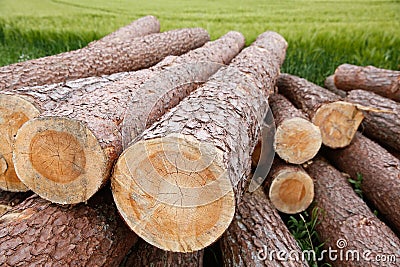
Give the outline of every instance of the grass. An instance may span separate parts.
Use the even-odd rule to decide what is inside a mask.
[[[388,69],[400,69],[400,1],[372,1],[368,0],[338,1],[315,1],[307,0],[291,1],[251,0],[244,2],[230,0],[176,1],[169,0],[139,1],[120,0],[116,1],[96,0],[0,0],[0,66],[23,60],[45,56],[79,48],[143,15],[152,14],[160,19],[163,31],[183,27],[204,27],[209,31],[213,40],[230,30],[240,31],[245,35],[248,45],[261,33],[267,30],[274,30],[283,35],[289,42],[286,61],[282,71],[298,75],[322,85],[325,77],[332,73],[338,65],[346,62],[361,65],[369,64]]]

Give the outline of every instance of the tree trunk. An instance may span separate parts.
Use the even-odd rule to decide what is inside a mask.
[[[383,97],[371,92],[360,90],[354,90],[349,92],[348,96],[345,100],[352,103],[374,108],[378,110],[382,110],[382,112],[370,111],[366,110],[364,113],[365,118],[362,124],[362,131],[369,137],[380,143],[383,143],[399,151],[400,151],[400,103]]]
[[[375,261],[375,255],[395,255],[397,259],[400,255],[400,242],[397,236],[382,222],[374,215],[360,197],[358,197],[347,181],[347,177],[320,158],[313,161],[307,168],[308,173],[314,178],[315,184],[315,206],[319,208],[319,224],[316,225],[316,229],[320,238],[324,243],[324,249],[332,251],[332,255],[338,257],[335,261],[333,257],[326,255],[326,259],[331,261],[333,266],[382,266],[380,262]],[[371,257],[371,261],[363,257],[363,256]],[[387,267],[390,263],[382,263]],[[363,254],[369,251],[371,254]],[[360,259],[355,258],[358,255]],[[356,254],[351,254],[352,251]]]
[[[140,236],[148,242],[163,249],[178,252],[189,252],[202,249],[217,240],[228,227],[234,214],[235,206],[234,191],[238,202],[248,183],[247,176],[251,169],[251,154],[257,142],[260,131],[260,126],[268,109],[266,96],[272,91],[279,73],[279,69],[284,60],[287,43],[281,36],[273,32],[265,32],[251,46],[245,49],[226,67],[221,69],[203,85],[167,113],[140,136],[135,141],[120,157],[115,167],[112,181],[113,193],[117,206],[128,225]]]
[[[293,106],[288,99],[281,95],[276,94],[269,97],[269,103],[275,120],[276,130],[274,146],[277,154],[287,162],[295,164],[301,164],[311,159],[316,155],[320,148],[322,143],[321,133],[318,127],[311,123],[304,113]]]
[[[278,89],[280,93],[289,99],[296,107],[301,109],[306,112],[311,119],[313,123],[319,127],[321,131],[322,141],[324,145],[334,148],[344,147],[350,144],[359,125],[363,118],[362,112],[358,110],[356,106],[350,103],[340,101],[341,97],[304,79],[288,74],[281,74],[278,80]]]
[[[134,39],[130,42],[123,41],[117,42],[102,42],[77,50],[37,59],[30,60],[6,66],[0,68],[0,89],[7,90],[11,90],[25,86],[35,86],[63,82],[80,78],[110,74],[118,72],[131,71],[149,67],[160,61],[168,55],[178,55],[189,50],[200,46],[209,40],[209,35],[204,29],[197,28],[191,29],[175,30],[157,34],[153,34]]]
[[[8,192],[2,191],[0,188],[0,216],[1,216],[10,209],[23,201],[32,194],[31,193],[31,192],[20,193]]]
[[[343,149],[337,150],[327,150],[327,157],[342,171],[347,173],[356,180],[357,174],[361,174],[363,178],[361,186],[364,195],[379,211],[382,216],[389,222],[398,233],[400,233],[400,160],[393,156],[383,148],[374,142],[358,133],[357,133],[351,145]]]
[[[238,205],[234,220],[225,233],[220,241],[221,249],[223,254],[224,266],[228,267],[249,266],[255,267],[262,266],[309,266],[306,262],[301,260],[301,250],[295,240],[262,190],[262,187],[252,193],[246,192],[243,197],[243,201]],[[290,256],[298,255],[299,259],[294,259],[283,258]],[[281,253],[278,258],[278,252]]]
[[[147,109],[156,108],[157,112],[153,113],[155,119],[162,115],[167,109],[176,105],[179,98],[169,94],[168,88],[174,88],[184,81],[187,85],[176,91],[183,98],[196,88],[199,82],[203,82],[219,68],[225,61],[229,61],[240,49],[244,44],[244,37],[239,33],[232,32],[218,40],[184,55],[180,58],[170,58],[150,69],[135,72],[114,83],[110,83],[98,90],[93,90],[89,87],[86,91],[77,91],[67,99],[58,101],[56,108],[44,111],[39,117],[28,122],[19,130],[14,147],[14,162],[18,176],[30,189],[42,197],[56,203],[71,204],[85,201],[93,195],[109,177],[114,162],[122,151],[122,138],[121,134],[122,122],[128,109],[134,103],[138,101],[146,101]],[[179,38],[188,42],[197,31],[186,30],[182,32]],[[213,63],[199,64],[204,68],[195,68],[187,70],[183,63],[194,64],[198,61],[209,61]],[[143,116],[141,109],[137,109],[133,111]],[[151,91],[145,84],[153,84]],[[139,117],[145,125],[146,117]]]
[[[268,182],[266,187],[269,193],[269,198],[274,207],[281,212],[288,214],[295,214],[306,210],[312,202],[314,197],[314,186],[312,178],[303,170],[303,168],[297,165],[288,165],[278,158],[275,158],[268,176]]]
[[[124,266],[129,267],[151,266],[156,267],[179,267],[183,266],[188,267],[203,267],[203,260],[204,250],[196,251],[198,252],[187,253],[171,252],[162,250],[151,245],[142,240],[133,248],[131,254],[127,258]]]
[[[396,101],[400,101],[400,71],[381,69],[371,66],[366,66],[366,67],[347,64],[342,64],[335,70],[334,79],[335,86],[339,89],[347,91],[357,89],[361,89],[373,92],[382,96],[392,99]]]
[[[334,81],[334,75],[331,75],[327,77],[324,82],[324,87],[330,91],[338,95],[342,98],[345,98],[347,95],[346,91],[341,90],[336,88]]]
[[[111,193],[107,190],[102,191],[86,204],[79,204],[75,206],[63,206],[51,203],[36,196],[31,197],[11,210],[0,218],[0,262],[2,266],[37,266],[41,265],[62,266],[118,266],[130,249],[136,242],[138,238],[122,221],[112,201]]]

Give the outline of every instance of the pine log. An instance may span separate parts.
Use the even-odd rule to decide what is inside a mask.
[[[234,220],[225,233],[220,241],[221,249],[223,254],[224,266],[228,267],[247,266],[257,267],[265,266],[269,266],[273,267],[278,266],[308,266],[307,262],[302,260],[301,255],[302,251],[274,208],[272,204],[262,190],[262,187],[252,193],[246,192],[243,197],[243,201],[238,205]],[[289,252],[293,259],[281,259],[289,256]],[[279,259],[277,255],[278,252],[285,255],[279,254]],[[298,260],[293,256],[297,254]]]
[[[312,120],[313,123],[319,127],[321,131],[322,141],[324,145],[334,148],[344,147],[350,144],[363,118],[362,112],[353,104],[341,101],[341,97],[331,92],[304,79],[288,74],[281,74],[278,80],[278,88],[279,92],[290,100],[296,107],[305,111]]]
[[[161,267],[165,266],[172,267],[179,267],[183,266],[188,267],[203,267],[203,262],[204,250],[188,253],[171,252],[162,250],[153,246],[142,240],[141,240],[132,248],[132,252],[127,258],[124,265],[128,267],[141,266],[146,266]]]
[[[124,152],[116,163],[112,180],[112,184],[114,199],[121,214],[127,223],[138,235],[151,244],[162,249],[177,252],[189,252],[202,249],[217,240],[227,228],[232,220],[235,208],[235,197],[239,201],[249,181],[246,179],[251,169],[251,154],[258,140],[261,124],[268,109],[267,100],[268,93],[273,89],[285,56],[287,44],[283,37],[273,32],[266,32],[258,37],[252,45],[245,49],[226,67],[222,68],[203,85],[173,108],[141,135]]]
[[[306,210],[312,202],[314,197],[314,186],[312,178],[298,165],[293,165],[287,164],[278,158],[275,158],[268,176],[268,181],[266,184],[266,189],[269,193],[269,198],[274,207],[281,212],[288,214],[295,214]]]
[[[365,137],[358,132],[351,144],[347,147],[343,149],[333,150],[327,150],[326,155],[338,169],[349,174],[355,180],[358,173],[363,176],[361,187],[362,191],[365,196],[378,210],[380,215],[388,221],[399,234],[400,232],[400,160],[395,157],[376,143]]]
[[[146,122],[143,111],[158,110],[153,115],[155,119],[167,110],[177,104],[178,100],[197,88],[199,82],[203,82],[219,68],[235,56],[244,44],[244,38],[240,33],[232,32],[219,39],[180,57],[169,58],[152,68],[132,73],[117,82],[109,83],[100,89],[94,90],[85,87],[86,91],[75,92],[69,98],[58,101],[55,108],[44,110],[39,117],[28,122],[18,131],[14,148],[14,162],[18,176],[30,189],[42,197],[56,203],[70,204],[87,201],[108,179],[114,162],[122,151],[122,122],[129,107],[139,102],[148,106],[142,110],[137,108],[133,111],[139,115],[142,123]],[[186,69],[187,64],[192,64],[196,68]],[[197,30],[195,32],[187,31],[189,39]],[[46,104],[35,98],[37,104],[42,105]],[[174,89],[178,85],[178,89],[170,94],[169,89]],[[194,64],[199,61],[211,62]],[[182,82],[187,86],[179,87]],[[151,89],[145,84],[152,84]],[[173,95],[179,93],[179,98]]]
[[[288,99],[281,95],[277,94],[269,96],[269,104],[274,117],[276,128],[274,147],[276,152],[281,158],[287,162],[295,164],[301,164],[311,159],[316,155],[320,148],[322,143],[321,133],[318,127],[311,123],[308,118],[304,113],[293,106]]]
[[[336,70],[334,76],[334,81],[336,88],[347,91],[358,89],[366,90],[397,101],[400,101],[400,71],[389,70],[377,68],[373,66],[358,66],[347,64],[341,64]]]
[[[362,90],[354,90],[349,92],[346,101],[356,104],[358,104],[378,110],[379,111],[378,112],[365,110],[364,113],[365,118],[362,124],[362,130],[365,135],[377,141],[393,148],[396,150],[400,151],[400,103],[381,96],[374,93]]]
[[[131,71],[149,67],[160,61],[165,57],[169,55],[178,55],[200,46],[209,40],[209,35],[205,30],[198,28],[193,29],[187,29],[175,30],[157,34],[153,34],[133,39],[131,42],[122,41],[118,42],[103,42],[77,50],[46,57],[13,64],[6,66],[0,68],[0,89],[9,90],[26,86],[33,86],[63,82],[75,79],[127,71]]]
[[[324,82],[324,87],[330,91],[338,95],[343,98],[345,98],[347,95],[346,91],[341,90],[336,88],[334,81],[334,75],[331,75],[327,77]]]
[[[102,191],[86,204],[79,204],[75,206],[63,206],[51,203],[36,196],[32,196],[0,217],[0,266],[118,266],[130,249],[136,242],[138,238],[122,221],[113,202],[109,189]]]
[[[313,161],[306,169],[314,179],[315,183],[315,206],[319,208],[319,223],[315,226],[321,240],[324,244],[324,249],[337,251],[331,254],[339,258],[333,262],[333,257],[329,257],[327,252],[325,255],[327,260],[331,258],[333,266],[389,266],[389,262],[377,262],[374,257],[378,254],[383,255],[395,255],[398,261],[400,254],[400,241],[396,235],[382,222],[375,216],[361,198],[356,194],[347,181],[347,177],[341,173],[322,159],[318,158]],[[351,254],[351,250],[359,254],[359,259],[355,258],[357,254]],[[370,254],[362,254],[370,250]],[[370,258],[371,260],[364,258],[363,255]]]

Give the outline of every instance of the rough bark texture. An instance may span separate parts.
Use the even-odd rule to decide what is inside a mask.
[[[156,119],[196,88],[225,63],[229,62],[240,50],[244,45],[244,38],[240,33],[230,32],[217,41],[211,42],[203,47],[189,52],[181,57],[169,57],[152,68],[131,73],[112,83],[95,83],[95,87],[102,86],[98,89],[93,89],[92,85],[84,87],[65,99],[59,99],[54,107],[48,97],[44,97],[44,102],[36,97],[34,102],[42,107],[53,107],[43,111],[39,118],[31,121],[19,130],[15,147],[15,163],[19,177],[25,184],[42,197],[51,201],[64,204],[81,202],[86,200],[97,191],[99,187],[109,178],[112,165],[122,151],[122,123],[129,107],[138,121],[138,130],[144,130],[147,122],[146,112],[156,111],[149,115]],[[61,147],[68,148],[70,155],[76,155],[71,159],[65,160],[58,165],[53,165],[57,170],[49,174],[49,168],[45,168],[47,175],[36,166],[34,161],[51,162],[51,159],[39,159],[49,151],[58,151]],[[57,183],[47,182],[61,177],[61,173],[72,173],[76,167],[85,168],[84,172],[76,173],[74,178],[63,179],[68,183],[57,187]],[[59,145],[57,140],[63,140],[67,136],[69,141],[63,145]],[[32,179],[37,173],[43,181]],[[198,40],[195,38],[191,47],[196,47]],[[71,160],[75,160],[73,166],[66,166]],[[195,31],[187,37],[186,43],[190,40]],[[38,143],[36,150],[32,149],[32,144]],[[182,35],[188,34],[192,31],[183,31]],[[186,65],[194,65],[190,70]],[[29,150],[28,154],[24,154],[23,150]],[[92,143],[93,147],[89,147],[88,143]],[[91,150],[86,153],[84,148]],[[38,139],[39,134],[44,135]],[[80,154],[88,154],[79,157]],[[60,188],[59,192],[54,188]],[[180,86],[184,82],[185,86]],[[140,105],[135,104],[140,101]],[[48,137],[44,136],[47,132]]]
[[[364,113],[365,118],[362,124],[362,131],[364,134],[380,143],[382,143],[400,151],[400,103],[386,98],[371,92],[360,90],[354,90],[349,92],[348,96],[345,100],[350,102],[383,111],[382,112],[370,111],[366,110]]]
[[[6,66],[0,68],[0,89],[12,90],[24,86],[32,86],[63,82],[75,79],[112,73],[136,70],[152,66],[168,55],[178,55],[200,46],[209,40],[209,35],[205,30],[198,28],[193,29],[187,29],[175,30],[157,34],[152,34],[147,36],[136,38],[131,42],[122,41],[115,43],[101,42],[105,45],[93,45],[82,49],[42,58],[27,61]]]
[[[324,87],[330,91],[340,96],[340,97],[345,98],[347,95],[346,91],[341,90],[336,88],[336,87],[334,83],[334,75],[331,75],[327,77],[324,82]]]
[[[179,252],[186,252],[201,249],[215,241],[228,226],[232,219],[234,211],[233,191],[239,201],[249,181],[247,177],[251,169],[251,154],[258,140],[260,127],[267,110],[267,94],[273,90],[279,72],[280,66],[284,60],[287,43],[281,36],[273,32],[265,32],[251,46],[243,50],[226,68],[222,68],[203,85],[172,109],[134,141],[138,141],[128,148],[118,160],[112,180],[114,198],[121,213],[132,229],[145,240],[158,247]],[[133,194],[136,198],[136,202],[131,201]],[[164,185],[169,188],[165,191]],[[167,196],[163,192],[169,192]]]
[[[374,142],[358,133],[351,143],[347,148],[335,150],[327,150],[327,156],[338,169],[349,174],[355,180],[359,172],[363,178],[361,186],[362,191],[366,198],[379,210],[379,214],[392,224],[393,228],[400,234],[400,160],[393,156],[383,148]]]
[[[113,202],[109,189],[101,192],[87,204],[81,204],[74,206],[62,206],[50,203],[36,196],[32,196],[0,217],[0,262],[2,266],[117,266],[137,240],[137,236],[126,226],[120,218]]]
[[[247,266],[251,267],[266,266],[309,266],[306,262],[301,262],[301,250],[293,237],[288,230],[275,209],[264,193],[261,188],[252,193],[246,192],[243,197],[243,201],[238,205],[233,222],[225,233],[220,241],[221,249],[223,254],[224,266],[230,267]],[[299,256],[299,260],[282,260],[277,258],[277,251],[281,251],[288,256],[290,252]]]
[[[274,146],[277,153],[281,158],[290,163],[297,164],[301,164],[313,158],[319,150],[322,143],[321,133],[318,127],[311,123],[306,115],[300,110],[293,106],[288,99],[281,95],[276,94],[269,97],[269,104],[275,120],[276,130]]]
[[[181,253],[165,251],[151,245],[142,240],[132,248],[132,252],[130,254],[127,258],[124,266],[129,267],[151,266],[154,267],[179,267],[183,266],[188,267],[203,267],[203,261],[204,251],[202,250],[196,252],[188,253]]]
[[[30,192],[20,193],[8,192],[0,190],[0,216],[13,207],[23,201],[33,193]]]
[[[392,99],[396,101],[400,101],[400,71],[381,69],[371,66],[366,66],[366,67],[347,64],[341,64],[336,70],[334,76],[334,83],[337,88],[343,90],[348,91],[357,89],[361,89],[373,92],[382,96]]]
[[[269,192],[268,195],[270,200],[275,208],[284,213],[293,214],[301,212],[307,209],[312,202],[314,197],[314,187],[312,178],[305,172],[301,166],[295,165],[287,164],[280,159],[276,157],[268,174],[268,179],[265,188]]]
[[[353,104],[341,101],[341,97],[333,93],[302,78],[287,74],[281,74],[277,82],[279,92],[290,100],[296,107],[301,109],[306,112],[314,124],[320,128],[322,137],[322,142],[327,146],[334,148],[345,147],[350,143],[357,129],[363,118],[362,112]]]
[[[315,206],[320,209],[319,218],[320,222],[316,227],[317,231],[325,249],[338,250],[336,254],[331,254],[338,256],[337,260],[332,262],[333,266],[392,266],[387,262],[379,262],[375,261],[375,255],[395,255],[397,262],[400,256],[400,242],[397,236],[382,222],[373,214],[361,198],[356,194],[347,181],[347,177],[319,157],[312,162],[307,168],[308,173],[315,179]],[[353,254],[346,254],[352,250],[358,251],[360,259],[358,260],[351,258]],[[371,260],[364,259],[362,254],[368,250],[372,253],[369,256]],[[340,258],[340,251],[344,252]]]

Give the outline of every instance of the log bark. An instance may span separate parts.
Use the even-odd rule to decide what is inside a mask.
[[[339,89],[347,91],[358,89],[366,90],[397,101],[400,101],[400,71],[389,70],[377,68],[373,66],[366,66],[366,67],[347,64],[342,64],[335,70],[334,79],[335,86]]]
[[[346,101],[356,104],[358,104],[378,110],[382,110],[382,112],[371,111],[365,110],[364,113],[365,118],[362,124],[362,130],[365,135],[377,141],[393,148],[396,150],[400,151],[400,103],[381,96],[374,93],[362,90],[354,90],[349,92]]]
[[[203,262],[204,250],[188,253],[171,252],[162,250],[151,245],[142,240],[138,242],[132,250],[132,251],[126,260],[124,266],[130,267],[137,266],[148,266],[161,267],[165,266],[174,267],[178,267],[182,266],[189,267],[203,267]]]
[[[336,260],[330,257],[326,257],[327,260],[332,259],[332,266],[389,266],[389,262],[379,262],[375,261],[375,255],[395,255],[398,261],[400,254],[400,241],[396,235],[382,222],[374,215],[360,197],[356,194],[347,181],[347,177],[341,173],[322,159],[318,158],[308,165],[307,170],[314,179],[315,183],[315,206],[319,208],[320,212],[319,217],[319,224],[316,225],[316,229],[320,238],[324,243],[324,249],[338,250],[333,255],[339,258]],[[349,254],[352,250],[359,254],[359,259],[353,257],[358,254]],[[362,256],[370,257],[370,261]],[[372,253],[368,254],[362,254],[369,251]]]
[[[349,174],[354,180],[359,172],[363,178],[361,186],[362,191],[365,196],[379,211],[381,216],[386,219],[399,234],[400,232],[400,161],[376,143],[365,137],[358,132],[351,145],[343,149],[335,150],[327,150],[327,156],[338,169]]]
[[[35,59],[6,66],[0,68],[0,89],[5,90],[11,90],[26,86],[35,86],[63,82],[80,78],[110,74],[118,72],[131,71],[149,67],[159,62],[165,57],[169,55],[178,55],[192,49],[200,46],[209,40],[209,35],[205,30],[198,28],[194,29],[187,29],[175,30],[157,34],[153,34],[133,39],[131,42],[122,41],[118,42],[101,42],[102,45],[98,44],[89,46],[81,49],[47,57]]]
[[[268,181],[265,188],[268,192],[269,198],[274,207],[281,212],[288,214],[295,214],[306,210],[312,202],[314,197],[314,186],[312,178],[298,165],[293,165],[287,164],[278,158],[275,158],[268,176]]]
[[[278,80],[278,88],[279,92],[290,100],[296,107],[305,111],[312,120],[313,123],[319,127],[321,131],[322,141],[324,145],[334,148],[344,147],[349,145],[363,118],[362,112],[354,105],[350,103],[341,101],[341,97],[304,79],[288,74],[281,74]]]
[[[274,117],[276,128],[274,147],[276,152],[281,158],[287,162],[295,164],[301,164],[311,159],[316,155],[320,148],[322,143],[321,133],[318,127],[311,123],[308,118],[304,113],[293,106],[288,99],[281,95],[276,94],[269,97],[269,104]]]
[[[334,81],[334,75],[331,75],[327,77],[324,82],[324,87],[330,91],[338,95],[342,98],[345,98],[347,95],[346,91],[341,90],[336,88]]]
[[[148,242],[162,249],[178,252],[189,252],[202,249],[217,240],[228,227],[234,214],[235,204],[234,196],[239,201],[249,181],[245,178],[251,170],[251,154],[258,140],[261,124],[267,111],[267,95],[273,89],[285,56],[287,43],[281,36],[273,32],[265,32],[251,46],[245,49],[226,67],[221,69],[203,85],[173,108],[141,135],[126,149],[117,162],[112,179],[113,194],[118,208],[128,225],[140,236]]]
[[[0,190],[0,217],[10,209],[23,201],[32,194],[30,193],[32,192],[16,193],[12,192],[8,192]]]
[[[197,87],[199,82],[203,82],[227,61],[234,57],[244,44],[244,38],[240,33],[232,32],[222,38],[196,50],[191,51],[180,58],[176,57],[169,58],[152,68],[132,73],[117,82],[109,83],[97,90],[85,87],[83,91],[76,92],[68,98],[57,102],[56,108],[43,111],[39,117],[28,122],[18,132],[14,148],[14,162],[18,176],[30,189],[42,197],[56,203],[69,204],[87,201],[105,182],[109,177],[114,162],[122,151],[122,122],[128,109],[138,101],[147,106],[143,109],[134,109],[133,112],[137,113],[144,126],[146,119],[141,112],[153,109],[158,111],[153,114],[155,119],[162,115],[167,109],[176,105],[179,99],[187,95]],[[186,35],[186,41],[191,40],[198,30],[187,30],[182,32],[181,38]],[[197,67],[188,70],[184,63]],[[47,104],[35,98],[37,105]],[[212,61],[209,63],[202,63],[194,64],[199,61]],[[178,86],[170,95],[169,89],[174,89]],[[173,95],[179,93],[179,98]],[[178,87],[184,82],[185,86]]]
[[[0,217],[0,262],[2,266],[114,266],[118,266],[133,245],[137,240],[137,236],[124,224],[119,215],[112,200],[111,194],[108,189],[99,193],[86,204],[79,204],[75,206],[62,206],[51,203],[36,196],[32,196]]]
[[[234,219],[232,223],[224,234],[220,242],[221,249],[223,254],[224,266],[230,267],[237,266],[250,266],[254,267],[263,266],[308,266],[307,262],[301,260],[301,250],[279,215],[261,188],[252,193],[246,192],[243,197],[243,201],[238,205]],[[277,252],[283,253],[279,257],[277,257]],[[288,260],[289,254],[294,258]],[[294,255],[298,256],[297,260]]]

